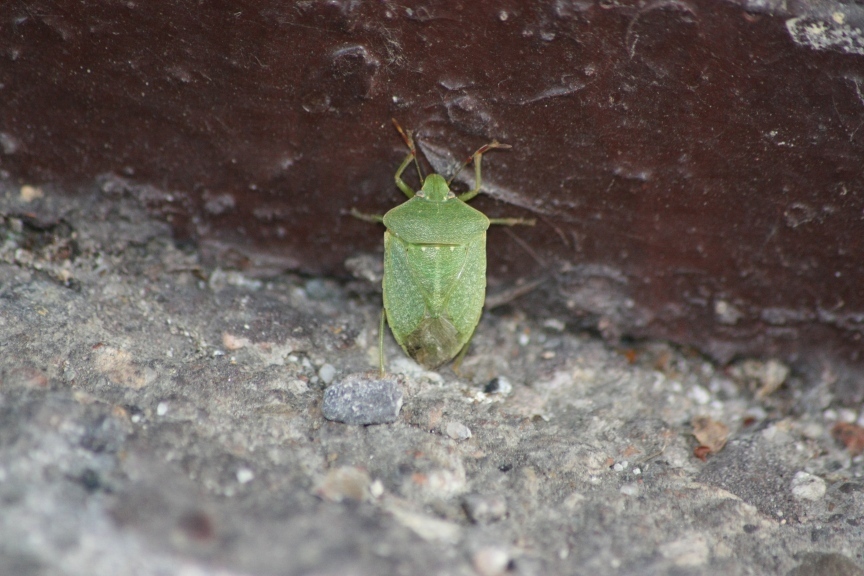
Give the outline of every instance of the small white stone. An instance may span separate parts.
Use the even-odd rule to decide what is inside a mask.
[[[294,378],[288,381],[286,386],[288,390],[295,394],[303,394],[309,390],[307,383],[302,380]]]
[[[767,412],[760,406],[755,406],[747,409],[744,416],[746,418],[751,418],[757,422],[763,422],[767,417]]]
[[[163,402],[160,402],[157,406],[156,412],[158,416],[162,416],[166,415],[168,411],[168,407],[167,403]]]
[[[692,387],[688,396],[698,404],[700,405],[704,405],[708,404],[711,400],[711,395],[709,391],[700,385],[697,385]]]
[[[710,549],[707,538],[701,534],[695,533],[686,535],[677,540],[660,545],[659,550],[664,557],[674,562],[675,565],[683,567],[693,567],[703,565],[708,562],[710,554]]]
[[[318,374],[319,378],[328,386],[333,380],[336,374],[336,368],[327,362],[320,367]]]
[[[791,483],[791,489],[793,496],[797,499],[815,501],[821,499],[825,494],[827,489],[825,481],[821,477],[813,475],[803,471],[799,471],[795,475]]]
[[[237,469],[236,475],[237,481],[241,484],[246,484],[254,479],[254,475],[253,471],[248,468],[244,468]]]
[[[619,490],[621,494],[628,496],[639,496],[639,486],[633,482],[629,484],[625,484],[621,486]]]
[[[371,484],[369,488],[370,495],[374,498],[380,498],[384,493],[384,488],[383,484],[379,479],[375,479]]]
[[[714,311],[718,322],[729,325],[734,325],[743,317],[743,313],[736,307],[732,304],[724,300],[717,300],[714,304]]]
[[[446,434],[451,438],[455,440],[466,440],[472,437],[471,430],[465,425],[459,422],[451,421],[446,426]]]
[[[838,420],[845,423],[851,423],[855,422],[858,418],[858,413],[854,410],[847,408],[842,408],[837,411],[838,416]]]
[[[38,198],[42,198],[44,194],[41,188],[36,187],[28,185],[23,185],[20,190],[20,198],[22,202],[28,203]],[[8,148],[8,146],[4,146],[4,148]],[[13,146],[13,148],[17,148],[17,146]],[[8,140],[8,137],[4,139]]]
[[[820,424],[815,422],[809,422],[801,426],[801,432],[804,437],[813,440],[818,439],[824,436],[826,431],[824,427]]]
[[[510,561],[510,556],[508,552],[501,548],[493,546],[487,546],[477,551],[473,557],[473,564],[476,571],[480,576],[498,576],[504,574]]]
[[[563,332],[565,330],[566,326],[564,322],[556,318],[551,318],[544,321],[543,324],[544,328],[545,328],[559,332]]]

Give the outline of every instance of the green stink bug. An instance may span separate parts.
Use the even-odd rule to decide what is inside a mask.
[[[494,141],[479,148],[449,180],[438,174],[422,175],[411,134],[403,131],[397,122],[392,120],[410,150],[394,176],[397,187],[410,199],[381,216],[360,213],[352,208],[352,215],[364,220],[383,223],[387,229],[384,234],[384,275],[382,284],[384,305],[379,332],[380,371],[384,373],[383,346],[383,328],[385,317],[397,342],[409,356],[428,369],[434,369],[458,356],[457,365],[465,354],[481,315],[485,299],[486,279],[486,231],[491,224],[515,225],[522,224],[533,225],[535,221],[515,218],[491,219],[466,203],[481,191],[481,156],[490,149],[510,147]],[[457,196],[448,187],[458,172],[473,161],[475,168],[475,188]],[[415,193],[402,179],[402,174],[414,160],[423,187]]]

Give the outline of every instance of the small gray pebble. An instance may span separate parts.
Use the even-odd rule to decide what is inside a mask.
[[[381,379],[362,373],[348,375],[325,390],[322,410],[324,417],[328,420],[358,425],[390,423],[396,420],[403,403],[403,393],[397,377],[388,375]]]

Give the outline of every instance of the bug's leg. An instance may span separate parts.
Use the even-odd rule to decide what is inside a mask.
[[[383,215],[367,214],[359,212],[356,208],[352,208],[350,212],[353,217],[366,221],[376,223],[383,223]]]
[[[465,202],[473,198],[480,192],[481,182],[481,167],[482,153],[477,153],[473,156],[475,167],[475,188],[456,197],[459,199],[464,202]]]
[[[522,225],[535,226],[536,220],[532,218],[531,219],[515,218],[489,218],[490,224],[511,226],[516,225]]]
[[[397,186],[409,199],[414,197],[415,193],[401,178],[402,173],[415,157],[413,150],[404,160],[397,171],[394,178]]]
[[[421,184],[422,186],[424,179],[417,157],[416,149],[411,131],[405,131],[397,121],[395,118],[391,118],[391,121],[399,133],[408,148],[410,152],[410,157],[413,158]],[[413,190],[410,195],[399,183],[401,181],[399,177],[409,161],[411,160],[407,159],[400,168],[396,175],[397,184],[410,199],[414,195]]]
[[[463,202],[470,200],[480,192],[481,184],[481,167],[482,155],[488,148],[493,146],[493,144],[497,144],[497,142],[492,142],[494,143],[481,147],[469,160],[473,159],[475,167],[475,188],[456,197]]]
[[[466,161],[448,182],[451,182],[462,169],[473,160],[475,167],[475,184],[474,188],[456,197],[463,202],[470,200],[480,192],[481,184],[481,167],[482,155],[490,149],[497,148],[511,148],[507,145],[494,141],[483,146],[479,149],[470,157]]]
[[[384,364],[385,366],[384,339],[384,333],[386,314],[386,309],[382,308],[379,326],[379,372],[382,379],[385,375],[385,371]]]

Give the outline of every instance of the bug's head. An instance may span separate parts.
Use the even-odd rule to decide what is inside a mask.
[[[446,180],[440,174],[431,174],[426,177],[421,190],[418,193],[419,196],[433,202],[442,202],[455,196],[450,190]]]

